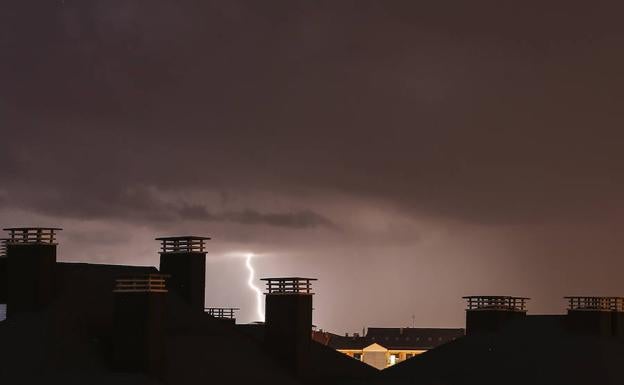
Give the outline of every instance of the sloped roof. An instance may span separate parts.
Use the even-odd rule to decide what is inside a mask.
[[[374,343],[376,343],[390,350],[394,349],[415,350],[428,350],[436,347],[440,345],[454,340],[464,335],[464,329],[436,328],[391,328],[369,327],[366,336],[342,336],[330,333],[322,333],[323,335],[316,338],[318,341],[327,340],[327,345],[335,349],[362,349]]]
[[[497,334],[483,334],[466,336],[393,366],[381,372],[373,384],[447,385],[542,384],[557,385],[622,384],[621,364],[624,360],[624,343],[616,338],[595,337],[567,334],[562,326],[563,316],[531,316],[522,321],[516,321]]]

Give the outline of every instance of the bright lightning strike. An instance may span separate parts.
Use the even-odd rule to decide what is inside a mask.
[[[262,304],[263,300],[263,294],[261,290],[254,284],[255,275],[255,271],[251,263],[251,260],[254,256],[253,252],[246,254],[246,261],[245,265],[249,272],[247,284],[251,290],[253,290],[256,294],[256,300],[257,314],[260,319],[260,321],[264,321],[265,317]]]

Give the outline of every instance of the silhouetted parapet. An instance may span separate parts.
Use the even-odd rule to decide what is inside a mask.
[[[210,307],[204,309],[205,313],[215,318],[220,321],[227,323],[235,324],[236,318],[235,312],[241,309],[238,308],[228,307]]]
[[[30,228],[5,228],[9,235],[5,242],[7,259],[7,317],[22,312],[32,312],[41,310],[51,301],[54,295],[54,272],[57,248],[56,233],[61,228],[47,228],[34,227]]]
[[[312,300],[313,294],[310,282],[317,280],[312,278],[288,277],[286,278],[267,278],[261,279],[266,282],[265,305],[265,343],[272,352],[289,367],[301,375],[305,374],[309,366],[312,325]]]
[[[580,334],[606,336],[624,336],[624,297],[575,296],[563,297],[568,301],[568,305],[566,321],[566,325],[569,331]]]
[[[191,236],[178,236],[174,237],[163,237],[155,239],[161,242],[160,261],[160,272],[171,275],[168,284],[169,289],[179,294],[190,306],[198,311],[204,312],[205,302],[205,258],[206,254],[205,247],[205,241],[211,239],[207,237]]]
[[[462,298],[467,299],[466,320],[466,334],[486,333],[498,331],[511,320],[521,319],[526,317],[526,302],[530,298],[523,297],[501,296],[466,296]]]
[[[165,364],[164,334],[165,328],[165,302],[167,290],[166,281],[167,275],[159,274],[144,275],[117,279],[114,292],[113,339],[112,361],[116,370],[132,372],[137,371],[144,372],[155,377],[162,377]]]

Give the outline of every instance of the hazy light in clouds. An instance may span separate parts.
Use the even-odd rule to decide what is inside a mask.
[[[255,271],[251,263],[251,259],[254,257],[254,253],[246,253],[246,266],[249,272],[248,280],[247,283],[250,289],[256,293],[256,298],[257,314],[260,321],[264,321],[264,313],[262,303],[263,295],[261,290],[256,286],[254,282],[255,276]]]

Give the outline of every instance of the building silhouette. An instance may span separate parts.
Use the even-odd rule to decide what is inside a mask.
[[[365,335],[353,334],[339,335],[320,330],[313,332],[313,340],[328,346],[348,356],[361,361],[380,370],[387,368],[435,348],[443,344],[464,336],[464,329],[434,328],[392,328],[368,327]]]
[[[57,228],[10,228],[0,254],[0,303],[6,305],[6,319],[0,322],[0,384],[212,384],[343,384],[347,385],[392,384],[454,385],[475,384],[622,384],[621,363],[624,358],[624,297],[567,296],[567,313],[556,315],[533,315],[527,313],[528,298],[505,296],[466,296],[466,336],[461,329],[370,328],[364,336],[339,336],[322,332],[312,333],[313,278],[293,277],[266,278],[266,323],[239,325],[234,322],[236,308],[205,308],[202,302],[205,289],[205,237],[190,236],[158,238],[161,243],[159,268],[153,267],[57,262]],[[366,353],[373,353],[371,363],[380,369],[394,356],[395,364],[381,371],[366,363]],[[426,339],[425,344],[413,344],[415,338]]]

